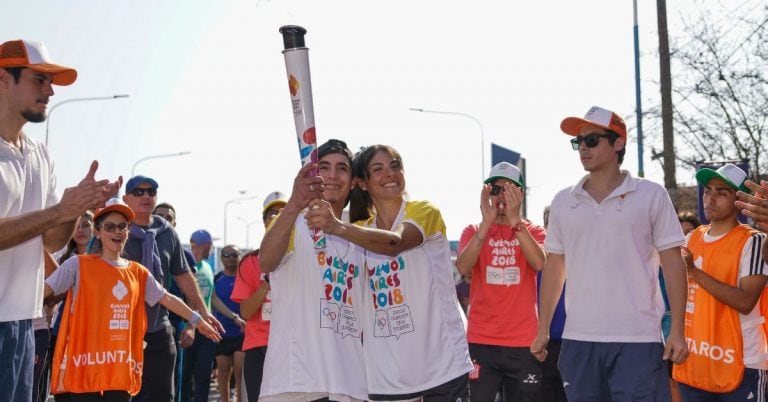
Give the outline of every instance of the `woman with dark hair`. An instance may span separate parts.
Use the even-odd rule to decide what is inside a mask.
[[[134,212],[118,199],[112,199],[94,215],[95,234],[100,251],[96,254],[81,255],[67,260],[45,281],[45,296],[64,293],[72,289],[67,296],[61,326],[53,360],[52,389],[54,393],[68,392],[72,401],[128,401],[140,390],[143,367],[143,339],[146,328],[145,303],[150,306],[158,303],[184,317],[204,335],[218,341],[220,335],[197,313],[191,310],[178,298],[166,292],[145,267],[122,257],[130,223],[135,217]]]
[[[677,216],[684,234],[687,235],[694,229],[701,225],[700,221],[696,214],[690,211],[683,211],[679,212]]]
[[[67,244],[65,251],[58,260],[59,265],[60,264],[75,255],[85,254],[88,250],[89,244],[93,236],[93,211],[85,211],[78,220],[75,232]]]
[[[357,305],[363,318],[364,350],[370,400],[469,401],[469,372],[472,368],[461,309],[455,292],[451,256],[444,223],[438,208],[426,201],[411,201],[407,199],[402,158],[394,148],[386,145],[374,145],[363,150],[355,158],[354,174],[357,184],[350,198],[350,217],[357,227],[319,216],[324,209],[320,200],[310,203],[309,224],[322,228],[328,233],[342,237],[363,247],[364,279],[368,282],[366,298]]]

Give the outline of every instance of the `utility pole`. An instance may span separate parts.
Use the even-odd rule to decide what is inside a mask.
[[[644,152],[642,104],[641,91],[640,57],[638,20],[637,15],[637,0],[633,0],[633,22],[634,56],[635,78],[635,98],[636,106],[638,154],[638,177],[642,178],[645,177],[644,168]]]
[[[659,41],[660,75],[661,104],[662,114],[664,168],[664,180],[666,188],[674,205],[677,205],[676,161],[674,142],[671,84],[671,71],[666,10],[666,0],[657,0],[657,17]]]

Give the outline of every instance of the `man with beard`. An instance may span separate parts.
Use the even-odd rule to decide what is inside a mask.
[[[78,75],[73,68],[52,64],[43,43],[23,40],[11,40],[0,45],[0,136],[3,140],[0,145],[0,241],[0,359],[0,394],[5,400],[13,402],[27,402],[32,400],[33,373],[35,352],[32,319],[42,317],[44,264],[43,251],[54,252],[62,248],[72,235],[77,218],[86,211],[103,205],[106,199],[120,188],[121,179],[111,184],[106,180],[94,180],[98,162],[92,162],[88,174],[77,186],[66,189],[60,200],[56,190],[56,179],[51,158],[46,147],[30,138],[21,130],[27,122],[43,122],[46,118],[46,110],[50,97],[54,95],[53,85],[71,85]]]

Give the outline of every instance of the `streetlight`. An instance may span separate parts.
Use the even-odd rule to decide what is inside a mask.
[[[409,108],[410,111],[429,113],[442,114],[461,116],[471,119],[477,123],[480,129],[481,151],[481,180],[485,181],[485,176],[484,172],[485,162],[484,152],[485,148],[484,141],[484,128],[480,120],[473,116],[468,114],[459,112],[445,111],[431,110],[419,108]]]
[[[191,153],[190,151],[181,151],[183,152],[164,154],[147,156],[142,158],[138,160],[134,163],[132,168],[130,177],[134,177],[136,168],[138,164],[147,160],[154,159],[180,156],[187,155]]]
[[[232,203],[237,203],[248,200],[257,198],[259,195],[252,195],[254,196],[241,197],[229,200],[225,202],[224,209],[224,217],[223,238],[224,246],[228,245],[227,240],[227,210],[228,206]],[[245,194],[247,191],[240,191],[241,195]]]
[[[53,112],[56,108],[60,106],[68,103],[86,101],[107,100],[111,100],[121,98],[127,98],[130,96],[127,94],[114,94],[116,95],[106,96],[92,97],[76,98],[65,100],[54,105],[49,109],[46,121],[45,142],[46,148],[48,144],[49,134],[49,125]]]
[[[245,248],[249,248],[250,243],[249,240],[250,228],[253,224],[262,222],[259,219],[251,221],[250,222],[245,219],[242,217],[237,217],[237,219],[241,221],[245,224],[246,228],[246,233]]]

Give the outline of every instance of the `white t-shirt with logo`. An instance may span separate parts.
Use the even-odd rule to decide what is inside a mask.
[[[423,243],[394,257],[364,251],[366,297],[363,306],[366,367],[370,394],[395,395],[421,392],[445,383],[467,373],[472,369],[461,308],[456,295],[450,251],[441,214],[435,206],[425,201],[404,201],[393,228],[380,228],[387,230],[399,227],[401,223],[413,225],[422,233]],[[357,223],[370,227],[376,227],[374,216],[364,223]]]
[[[367,399],[360,324],[353,304],[362,300],[362,268],[358,259],[363,253],[355,251],[356,246],[343,239],[326,234],[327,248],[316,250],[308,227],[301,213],[295,222],[290,244],[281,264],[270,276],[272,312],[269,339],[259,401],[302,401],[318,399],[326,396],[335,401],[351,401]]]

